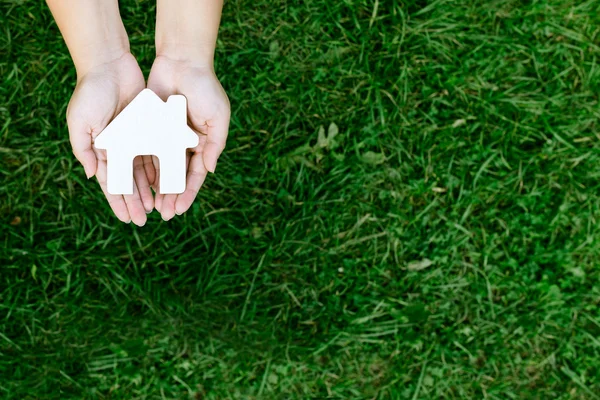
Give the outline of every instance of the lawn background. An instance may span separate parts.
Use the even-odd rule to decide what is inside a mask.
[[[225,6],[216,57],[216,70],[233,104],[229,146],[189,212],[165,223],[155,211],[143,229],[117,222],[94,179],[88,182],[70,150],[64,115],[76,78],[67,50],[43,1],[1,1],[0,15],[0,397],[4,399],[300,399],[313,398],[440,399],[600,399],[599,227],[600,209],[600,3],[596,1],[546,0],[329,1],[231,0]],[[147,75],[154,55],[154,1],[122,0],[121,9],[133,51]]]

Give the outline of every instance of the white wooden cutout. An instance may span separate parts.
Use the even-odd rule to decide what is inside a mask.
[[[139,155],[156,155],[160,164],[159,191],[163,194],[176,194],[185,192],[186,182],[186,149],[197,146],[199,141],[198,135],[187,125],[187,103],[184,95],[172,95],[164,103],[151,89],[143,89],[114,119],[95,139],[94,146],[99,149],[107,149],[107,189],[110,194],[133,194],[133,159]]]

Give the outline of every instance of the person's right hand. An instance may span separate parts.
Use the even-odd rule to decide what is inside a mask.
[[[155,181],[155,171],[150,156],[136,157],[134,164],[134,191],[132,195],[110,195],[107,190],[107,164],[106,151],[97,149],[93,145],[94,139],[135,96],[145,88],[144,77],[134,57],[128,52],[112,61],[95,66],[86,71],[84,75],[79,78],[67,110],[67,121],[73,153],[83,166],[88,179],[95,175],[113,211],[119,220],[128,223],[132,221],[139,226],[143,226],[147,219],[146,214],[154,209],[154,201],[149,182]]]

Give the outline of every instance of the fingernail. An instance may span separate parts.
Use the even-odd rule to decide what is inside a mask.
[[[215,158],[215,160],[211,162],[211,164],[207,166],[207,170],[212,173],[214,173],[216,168],[217,161]]]
[[[147,215],[148,214],[152,213],[152,211],[154,210],[150,209],[152,210],[147,210],[145,211]]]

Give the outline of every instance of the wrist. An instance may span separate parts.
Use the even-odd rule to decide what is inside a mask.
[[[127,36],[103,40],[91,43],[83,49],[79,49],[76,54],[71,54],[75,65],[78,81],[92,70],[104,65],[117,61],[130,54],[129,42]]]
[[[84,76],[93,68],[120,58],[129,51],[128,37],[119,12],[118,0],[46,0],[48,5],[63,36],[77,70],[78,79]]]
[[[179,0],[175,7],[170,0],[157,0],[156,33],[155,37],[157,57],[164,57],[170,60],[183,63],[195,67],[213,70],[213,63],[223,0]]]
[[[214,46],[208,46],[199,44],[183,43],[160,41],[157,37],[156,50],[156,58],[164,58],[197,68],[214,71]]]

